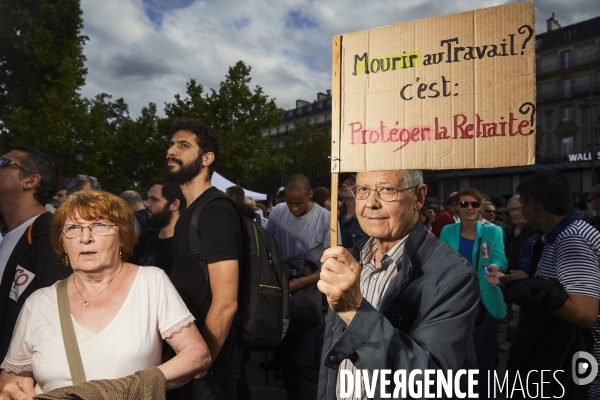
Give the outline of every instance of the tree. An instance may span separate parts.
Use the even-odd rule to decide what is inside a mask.
[[[82,119],[83,124],[77,127],[77,142],[81,140],[85,151],[85,155],[82,167],[82,172],[97,177],[105,190],[118,194],[124,190],[133,189],[143,192],[147,190],[148,183],[154,178],[163,176],[164,172],[166,151],[169,139],[167,133],[159,128],[161,120],[156,113],[156,105],[152,103],[142,109],[141,114],[135,121],[130,118],[127,105],[121,98],[111,102],[111,95],[101,94],[92,100],[83,100],[87,108]]]
[[[276,105],[273,99],[269,99],[260,86],[255,86],[254,93],[250,89],[250,67],[240,61],[234,66],[229,68],[225,81],[221,82],[218,93],[213,89],[207,99],[212,119],[213,126],[221,140],[221,159],[217,167],[227,177],[237,183],[254,177],[267,175],[270,168],[285,165],[288,160],[274,152],[275,148],[274,141],[262,134],[262,129],[279,124],[282,112]]]
[[[63,144],[74,136],[72,121],[76,119],[81,106],[77,90],[83,85],[86,71],[84,64],[83,45],[87,38],[80,33],[83,22],[79,0],[1,0],[0,5],[0,148],[4,153],[16,144],[26,144],[47,152],[56,158],[64,154],[64,148],[55,148],[56,144]]]
[[[162,177],[166,166],[166,154],[170,138],[167,129],[160,129],[163,120],[156,115],[156,104],[151,103],[143,108],[140,116],[134,121],[129,119],[123,124],[113,145],[117,150],[115,151],[117,158],[114,159],[114,175],[111,179],[120,184],[114,186],[114,193],[119,193],[128,189],[133,189],[143,193],[147,191],[148,185],[152,179]]]
[[[283,169],[285,175],[288,176],[299,173],[303,174],[308,177],[313,187],[323,186],[330,187],[331,183],[331,163],[328,157],[331,153],[331,135],[328,130],[318,129],[308,121],[298,120],[294,122],[294,128],[283,140],[282,152],[288,158],[294,160],[292,164]]]
[[[253,92],[250,88],[250,67],[240,61],[230,68],[218,91],[211,89],[210,94],[205,94],[203,86],[192,80],[187,84],[187,98],[175,95],[175,102],[165,104],[165,113],[169,122],[173,122],[175,118],[184,116],[201,120],[212,127],[220,138],[221,154],[217,166],[217,171],[236,183],[247,182],[265,176],[273,166],[280,167],[292,161],[275,152],[275,145],[270,138],[263,136],[262,128],[278,125],[282,112],[277,107],[273,99],[269,99],[260,86],[256,86]]]

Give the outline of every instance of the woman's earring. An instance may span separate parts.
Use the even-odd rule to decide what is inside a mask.
[[[119,251],[119,257],[122,258],[122,246],[120,246]]]
[[[65,264],[68,268],[69,264],[69,261],[68,254],[65,254]]]

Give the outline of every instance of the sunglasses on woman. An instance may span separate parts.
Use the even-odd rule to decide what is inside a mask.
[[[473,209],[477,209],[481,207],[481,202],[477,201],[461,201],[457,204],[462,208],[466,208],[470,205]]]

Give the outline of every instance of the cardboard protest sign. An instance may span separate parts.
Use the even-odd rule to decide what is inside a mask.
[[[480,168],[534,164],[535,143],[535,46],[533,2],[523,2],[398,24],[337,36],[333,40],[332,172],[419,168],[430,169]]]

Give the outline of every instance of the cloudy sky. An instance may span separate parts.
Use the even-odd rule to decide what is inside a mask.
[[[114,99],[123,97],[134,117],[150,102],[156,103],[161,113],[165,102],[171,102],[176,93],[185,94],[185,83],[194,78],[206,88],[217,88],[231,66],[240,60],[251,66],[252,86],[259,85],[283,109],[295,108],[295,99],[316,100],[316,93],[331,89],[331,36],[410,20],[431,17],[506,3],[508,0],[281,0],[274,1],[260,0],[241,1],[236,0],[82,0],[84,27],[83,33],[89,37],[85,50],[88,72],[86,85],[81,92],[87,98],[103,92],[111,94]],[[535,5],[537,19],[536,33],[546,32],[545,20],[554,12],[557,20],[564,26],[600,15],[598,0],[536,0]]]

